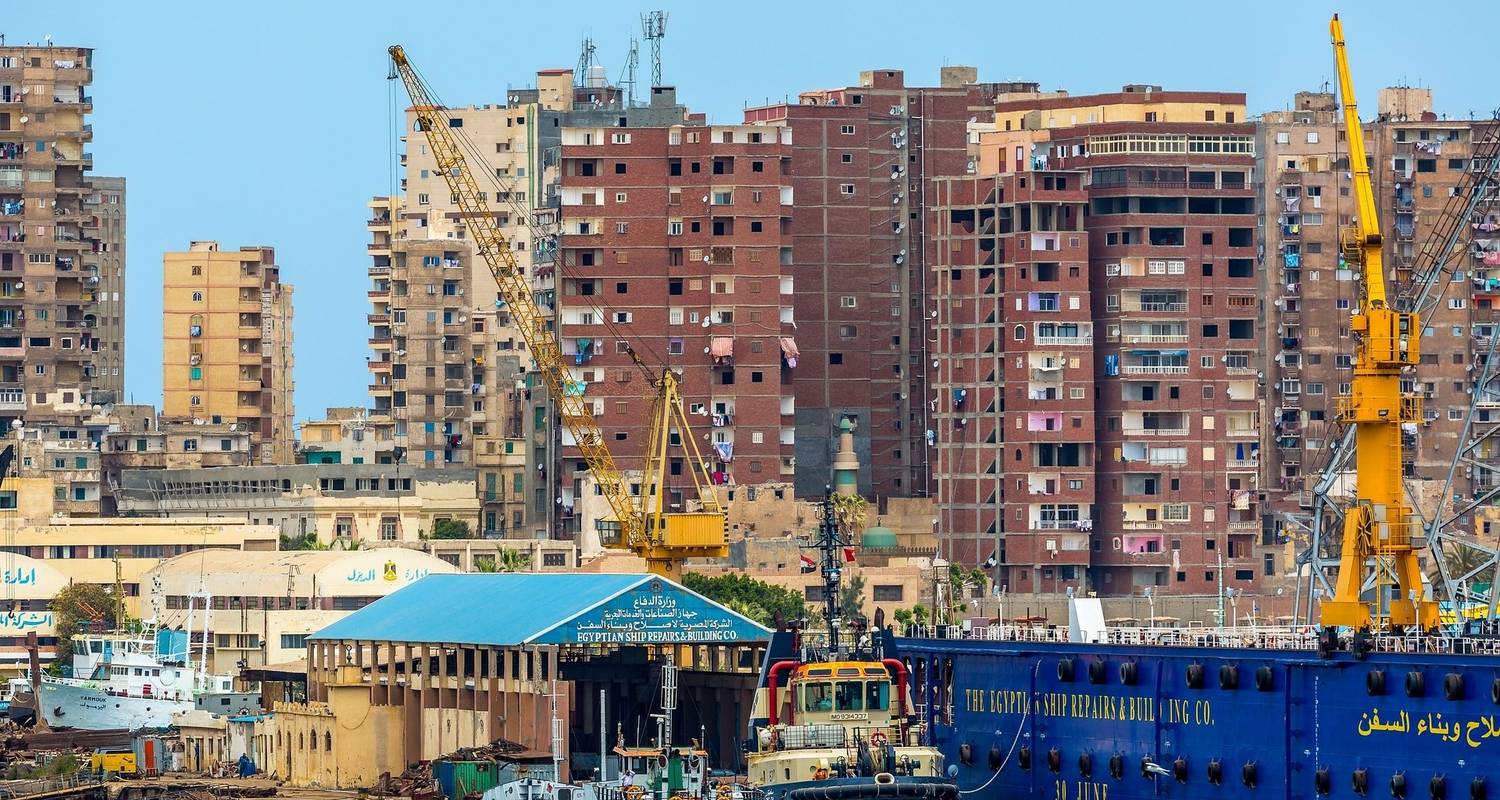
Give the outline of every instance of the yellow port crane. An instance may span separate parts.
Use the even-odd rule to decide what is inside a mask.
[[[1421,528],[1406,500],[1403,481],[1402,424],[1421,421],[1421,400],[1401,393],[1401,372],[1419,365],[1420,322],[1416,314],[1397,311],[1387,300],[1383,261],[1383,240],[1340,18],[1334,14],[1330,24],[1357,208],[1354,224],[1340,236],[1343,258],[1362,269],[1362,296],[1351,317],[1350,331],[1357,337],[1351,395],[1339,401],[1339,421],[1354,425],[1357,493],[1354,503],[1345,511],[1340,565],[1333,598],[1322,605],[1322,620],[1326,625],[1359,628],[1393,626],[1434,627],[1438,622],[1438,605],[1428,599],[1417,553]],[[1363,589],[1372,569],[1375,587],[1373,602],[1365,601]]]
[[[639,498],[634,497],[611,453],[584,393],[586,384],[571,377],[559,343],[534,297],[532,289],[485,199],[463,153],[463,142],[449,125],[445,108],[438,103],[399,45],[388,48],[392,62],[409,95],[420,130],[425,134],[438,168],[456,200],[476,252],[494,276],[501,300],[506,304],[564,424],[607,501],[618,526],[601,532],[604,545],[631,550],[646,561],[649,572],[678,580],[684,559],[727,556],[725,515],[690,427],[675,372],[665,366],[658,374],[650,372],[632,348],[628,353],[634,364],[648,373],[656,392]],[[688,472],[697,490],[699,511],[669,511],[666,481],[669,450],[674,432],[680,437]]]

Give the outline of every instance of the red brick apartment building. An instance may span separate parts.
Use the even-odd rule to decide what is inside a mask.
[[[978,178],[935,182],[935,254],[940,384],[935,394],[940,532],[951,555],[966,562],[996,555],[1001,583],[1013,591],[1060,591],[1068,587],[1121,595],[1148,586],[1181,593],[1255,587],[1266,570],[1260,558],[1257,481],[1260,407],[1256,352],[1260,311],[1255,247],[1254,126],[1245,123],[1242,93],[1163,92],[1159,87],[1129,86],[1117,94],[1003,100],[995,105],[993,131],[978,131]]]
[[[603,429],[612,433],[608,444],[624,469],[639,469],[648,443],[652,390],[648,376],[634,365],[625,347],[632,347],[653,372],[668,366],[679,372],[684,396],[693,414],[699,449],[726,481],[750,486],[791,482],[794,446],[790,379],[800,368],[792,312],[790,223],[793,189],[789,175],[791,131],[783,127],[680,125],[669,127],[565,128],[561,149],[562,259],[558,316],[564,352],[573,359],[573,379],[584,384]],[[564,439],[564,463],[566,504],[572,505],[583,490],[584,468],[576,450]],[[677,505],[691,483],[680,444],[674,445],[670,470]]]
[[[932,488],[932,452],[924,442],[931,423],[929,392],[930,273],[922,246],[926,233],[929,178],[964,174],[968,166],[967,123],[992,118],[994,97],[1006,92],[1035,92],[1035,84],[981,84],[973,67],[944,67],[939,87],[907,87],[902,70],[863,71],[858,86],[803,92],[796,102],[746,109],[747,123],[786,126],[792,130],[790,179],[797,197],[790,224],[795,321],[803,363],[791,376],[796,398],[797,494],[818,495],[828,480],[840,421],[855,421],[855,445],[861,463],[860,492],[870,496],[926,496]]]

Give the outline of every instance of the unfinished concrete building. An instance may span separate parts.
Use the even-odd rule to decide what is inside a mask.
[[[92,126],[85,121],[91,111],[92,49],[72,47],[0,47],[0,423],[7,427],[19,417],[36,424],[78,415],[90,404],[113,399],[93,394],[98,378],[96,355],[112,348],[100,340],[100,259],[94,213],[85,201],[93,194],[88,175],[93,156],[83,149],[92,138]]]

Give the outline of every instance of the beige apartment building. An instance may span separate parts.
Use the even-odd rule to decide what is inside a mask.
[[[109,315],[101,312],[100,220],[88,202],[95,192],[88,175],[93,156],[83,149],[92,139],[92,127],[86,121],[93,108],[87,91],[92,78],[91,49],[70,47],[0,46],[0,425],[24,417],[29,424],[39,424],[52,415],[72,413],[89,404],[106,400],[91,393],[100,384],[99,353],[116,353],[115,342],[100,341]]]
[[[1352,387],[1354,344],[1348,318],[1360,299],[1360,275],[1340,254],[1340,235],[1355,215],[1345,127],[1336,97],[1328,92],[1299,92],[1290,110],[1263,114],[1258,129],[1261,221],[1266,266],[1261,273],[1267,320],[1262,356],[1268,420],[1262,441],[1261,470],[1278,521],[1311,508],[1312,491],[1336,438],[1335,408]],[[1407,432],[1405,473],[1417,506],[1430,515],[1457,447],[1481,363],[1495,328],[1500,281],[1495,279],[1500,240],[1486,236],[1483,219],[1459,221],[1473,232],[1474,241],[1450,257],[1451,280],[1442,282],[1442,300],[1423,318],[1422,363],[1414,375],[1403,379],[1403,391],[1421,397],[1424,421]],[[1475,139],[1490,123],[1438,118],[1429,88],[1391,87],[1380,90],[1377,114],[1363,125],[1386,250],[1387,278],[1399,293],[1412,281],[1422,250],[1440,227],[1454,188],[1470,164]],[[1455,496],[1472,496],[1486,490],[1490,472],[1461,469],[1455,479]],[[1500,398],[1483,397],[1477,424],[1487,424],[1500,413]],[[1485,451],[1472,454],[1482,460],[1495,459],[1500,453]]]
[[[95,257],[98,263],[94,272],[97,278],[96,301],[97,338],[100,343],[95,358],[94,403],[121,402],[124,398],[125,355],[124,351],[125,331],[126,193],[126,178],[93,176],[89,179],[94,191],[83,200],[86,217],[83,227],[96,230]]]
[[[186,251],[164,253],[163,334],[163,409],[166,416],[242,426],[251,433],[253,463],[290,464],[294,453],[292,356],[292,286],[281,282],[272,247],[254,246],[226,252],[215,241],[194,241]]]
[[[385,415],[373,419],[366,409],[358,407],[336,407],[327,409],[324,419],[303,421],[300,426],[298,462],[316,464],[395,464],[395,449],[394,422]]]

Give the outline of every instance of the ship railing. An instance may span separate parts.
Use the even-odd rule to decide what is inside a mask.
[[[1153,627],[1118,626],[1106,628],[1096,643],[1118,645],[1254,648],[1273,650],[1317,650],[1316,630],[1306,626],[1260,626],[1200,627]],[[950,626],[910,626],[906,636],[913,638],[976,640],[1027,643],[1060,644],[1072,641],[1069,628],[1026,625]]]
[[[862,743],[869,742],[877,733],[888,742],[900,746],[904,746],[899,729],[893,726],[852,727],[839,724],[792,724],[778,727],[777,750],[819,749],[840,749],[852,752]]]
[[[1372,647],[1375,652],[1405,654],[1464,654],[1500,656],[1500,638],[1433,636],[1414,633],[1400,636],[1392,635],[1381,635],[1372,637]]]

